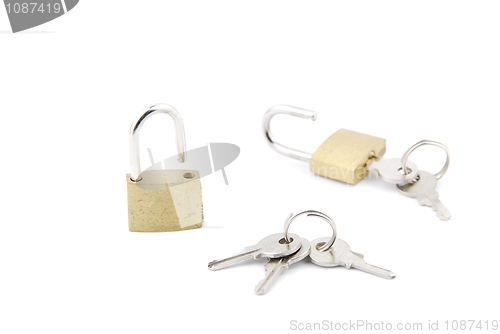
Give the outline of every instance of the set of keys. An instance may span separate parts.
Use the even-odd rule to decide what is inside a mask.
[[[253,259],[269,258],[265,266],[266,272],[264,279],[259,282],[255,289],[255,293],[259,295],[265,294],[279,275],[292,265],[307,258],[314,264],[324,267],[333,267],[342,266],[348,269],[353,268],[387,279],[396,278],[396,273],[366,263],[362,254],[353,252],[346,242],[337,238],[336,226],[332,218],[320,211],[309,210],[294,215],[290,213],[285,222],[284,232],[271,235],[261,240],[255,245],[244,248],[242,252],[227,258],[213,261],[208,264],[209,270],[218,270]],[[288,229],[293,220],[303,215],[312,216],[321,218],[329,223],[333,232],[331,237],[315,239],[311,242],[294,234],[289,234]]]
[[[311,172],[320,176],[353,185],[359,182],[374,170],[383,180],[395,184],[401,193],[409,197],[416,198],[421,205],[433,207],[437,212],[438,217],[443,220],[447,220],[451,217],[450,213],[439,199],[439,193],[435,190],[438,181],[446,172],[449,164],[449,152],[445,145],[435,141],[423,140],[412,146],[404,155],[402,159],[381,159],[386,150],[386,143],[385,139],[346,129],[340,129],[327,138],[312,154],[284,145],[277,141],[271,131],[271,120],[275,115],[283,114],[315,121],[318,114],[313,111],[286,105],[276,105],[268,110],[264,115],[262,125],[263,133],[266,140],[272,149],[283,155],[309,163]],[[447,156],[445,165],[442,170],[434,175],[424,171],[419,171],[416,165],[408,159],[411,152],[422,145],[432,145],[440,147],[446,151]]]
[[[439,194],[436,190],[437,182],[447,171],[449,164],[449,153],[447,147],[440,143],[434,141],[424,140],[417,143],[407,150],[402,159],[385,159],[379,158],[375,160],[367,167],[368,171],[374,171],[385,181],[396,185],[400,193],[409,197],[416,198],[420,205],[432,207],[437,212],[437,216],[442,220],[447,220],[452,217],[449,211],[439,199]],[[447,155],[445,165],[438,173],[434,174],[424,171],[419,171],[415,163],[408,161],[409,155],[417,148],[424,145],[432,145],[440,147],[445,151]]]

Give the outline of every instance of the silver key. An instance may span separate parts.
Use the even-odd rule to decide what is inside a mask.
[[[452,217],[448,210],[439,199],[439,193],[435,189],[437,185],[437,179],[435,175],[431,173],[423,171],[419,171],[419,178],[416,182],[404,185],[397,185],[400,192],[405,195],[411,197],[416,198],[420,205],[432,207],[437,212],[437,216],[442,220],[447,220]]]
[[[266,293],[269,288],[279,275],[283,271],[289,268],[289,266],[298,262],[306,258],[309,254],[311,248],[310,243],[307,239],[301,238],[301,247],[299,251],[294,254],[287,256],[288,257],[270,259],[265,266],[266,272],[265,278],[258,283],[255,289],[255,293],[258,295],[262,295]]]
[[[409,175],[404,175],[401,171],[401,159],[383,159],[383,158],[377,161],[374,161],[366,168],[370,171],[376,171],[380,177],[382,179],[387,182],[395,184],[406,184],[410,182],[416,178],[418,174],[418,169],[415,163],[408,161],[406,167],[409,171]]]
[[[290,234],[291,242],[286,244],[283,233],[278,233],[269,236],[263,239],[256,245],[247,247],[240,253],[230,257],[213,261],[208,264],[208,268],[211,270],[219,270],[242,262],[263,257],[274,258],[281,258],[292,254],[298,251],[301,247],[301,238],[294,234]]]
[[[362,254],[353,252],[348,244],[344,241],[337,238],[330,249],[323,251],[319,251],[318,248],[329,240],[329,238],[320,238],[311,242],[311,246],[310,259],[314,264],[325,267],[331,267],[342,266],[348,269],[354,268],[368,273],[388,279],[392,279],[396,277],[396,274],[388,270],[377,267],[366,263]]]

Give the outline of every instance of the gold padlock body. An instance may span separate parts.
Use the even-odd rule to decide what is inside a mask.
[[[142,172],[140,181],[136,182],[131,181],[130,174],[126,175],[127,181],[129,230],[133,232],[164,232],[194,229],[202,227],[203,217],[203,211],[201,185],[198,172],[189,170],[154,170]]]
[[[323,142],[319,148],[315,151],[310,160],[310,170],[315,174],[332,179],[350,184],[356,184],[368,174],[367,167],[371,161],[370,158],[374,155],[381,157],[386,152],[386,140],[381,138],[349,130],[345,129],[340,129]]]

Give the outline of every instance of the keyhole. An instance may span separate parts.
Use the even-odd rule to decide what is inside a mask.
[[[187,172],[183,174],[183,177],[186,179],[193,179],[195,176],[195,174],[191,172]]]

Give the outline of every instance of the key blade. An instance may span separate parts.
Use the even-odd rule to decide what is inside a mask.
[[[357,269],[386,279],[393,279],[397,276],[396,275],[395,273],[389,270],[378,267],[371,265],[360,259],[359,261],[356,261],[351,264],[350,267],[351,268]]]
[[[438,195],[437,192],[433,195],[429,195],[427,196],[429,200],[432,204],[432,206],[437,213],[437,215],[440,219],[445,221],[450,219],[451,218],[451,214],[449,211],[440,200]]]
[[[271,272],[277,266],[281,259],[277,258],[279,259],[269,259],[269,260],[265,265],[265,269],[266,273]]]
[[[419,171],[419,180],[414,183],[406,185],[397,185],[398,188],[401,193],[407,196],[416,198],[420,205],[432,207],[437,212],[437,216],[442,220],[447,220],[451,218],[451,214],[441,201],[439,198],[439,194],[435,189],[437,185],[437,179],[435,175],[424,171]]]
[[[211,261],[208,265],[208,269],[214,271],[226,268],[242,262],[257,258],[259,254],[261,247],[257,245],[253,246],[247,247],[241,252],[237,254],[230,257],[218,260]]]
[[[447,220],[451,218],[451,214],[449,211],[439,199],[439,195],[437,191],[429,191],[422,194],[417,197],[419,204],[424,206],[428,206],[432,208],[437,212],[437,216],[442,220]]]
[[[259,282],[256,287],[255,292],[258,295],[262,295],[266,293],[269,288],[279,275],[282,272],[287,269],[292,265],[298,262],[303,260],[308,257],[311,249],[311,243],[306,239],[300,237],[301,243],[301,248],[295,253],[286,257],[271,259],[266,263],[265,267],[266,271],[266,275],[264,279]]]
[[[265,278],[256,285],[255,292],[258,295],[262,295],[266,293],[273,282],[285,268],[285,258],[277,259],[270,260],[266,266],[266,270],[267,270]]]
[[[208,268],[211,270],[218,270],[246,261],[263,257],[274,258],[279,258],[287,256],[296,252],[301,248],[301,238],[294,234],[288,234],[292,240],[289,244],[284,242],[284,233],[278,233],[266,237],[260,241],[255,245],[244,248],[242,252],[227,258],[213,261],[208,264]]]

